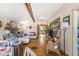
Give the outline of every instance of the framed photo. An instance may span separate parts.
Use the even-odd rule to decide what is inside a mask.
[[[56,29],[60,29],[60,17],[55,18],[57,19],[53,19],[55,20],[50,23],[50,28]]]
[[[16,28],[17,23],[15,21],[11,21],[12,27],[12,28]]]
[[[2,27],[2,21],[0,21],[0,27]]]
[[[63,18],[63,22],[68,22],[70,26],[70,16],[67,16]]]
[[[32,29],[32,26],[29,26],[29,29]]]
[[[38,26],[38,33],[41,34],[45,34],[47,29],[47,25],[41,24],[39,25]]]

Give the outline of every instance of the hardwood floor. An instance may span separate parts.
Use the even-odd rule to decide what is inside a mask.
[[[44,41],[41,42],[39,39],[33,39],[27,44],[25,44],[21,43],[19,47],[20,47],[19,52],[19,56],[23,56],[25,47],[27,47],[27,46],[33,50],[37,56],[48,56],[46,55],[51,56],[57,56],[59,55],[55,55],[55,54],[52,50],[50,54],[46,54],[46,44],[48,44]],[[60,55],[60,56],[64,56],[64,51],[60,50],[59,49]],[[66,56],[68,56],[67,53]]]
[[[20,46],[20,50],[19,55],[22,56],[23,56],[24,50],[26,46],[27,46],[33,50],[36,54],[38,56],[46,56],[46,42],[45,41],[41,43],[39,39],[33,39],[29,42],[31,43],[25,44],[22,43]]]

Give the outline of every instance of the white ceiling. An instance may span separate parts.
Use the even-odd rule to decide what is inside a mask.
[[[55,12],[57,12],[57,10],[64,4],[62,3],[33,3],[31,4],[33,12],[35,19],[35,21],[38,21],[36,22],[41,21],[46,21],[50,19]],[[39,18],[42,17],[41,19]],[[43,18],[43,19],[42,20],[42,18]]]
[[[3,5],[1,2],[0,7],[0,17],[4,19],[5,20],[7,20],[11,17],[19,22],[20,21],[22,20],[27,21],[25,20],[32,22],[33,22],[26,7],[23,3],[5,3],[7,4],[3,3]],[[35,17],[35,21],[38,22],[43,22],[44,20],[44,22],[50,19],[51,16],[64,4],[62,3],[33,3],[31,4],[32,8],[34,17]],[[43,19],[38,19],[41,17],[43,17]],[[44,17],[45,17],[45,18],[44,19]]]
[[[25,4],[19,3],[5,3],[7,4],[4,3],[2,4],[0,4],[0,17],[4,19],[2,20],[9,20],[11,18],[17,21],[18,22],[22,20],[27,21],[25,20],[29,21],[28,20],[32,22],[32,20],[26,7]]]

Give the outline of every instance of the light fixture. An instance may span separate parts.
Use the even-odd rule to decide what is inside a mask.
[[[24,24],[30,23],[30,21],[22,21],[19,23]]]
[[[46,18],[43,16],[38,18],[41,20]]]

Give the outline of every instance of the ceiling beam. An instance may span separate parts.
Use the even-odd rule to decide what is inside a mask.
[[[31,17],[33,21],[34,23],[35,21],[34,16],[32,10],[30,3],[25,3],[26,6]]]

